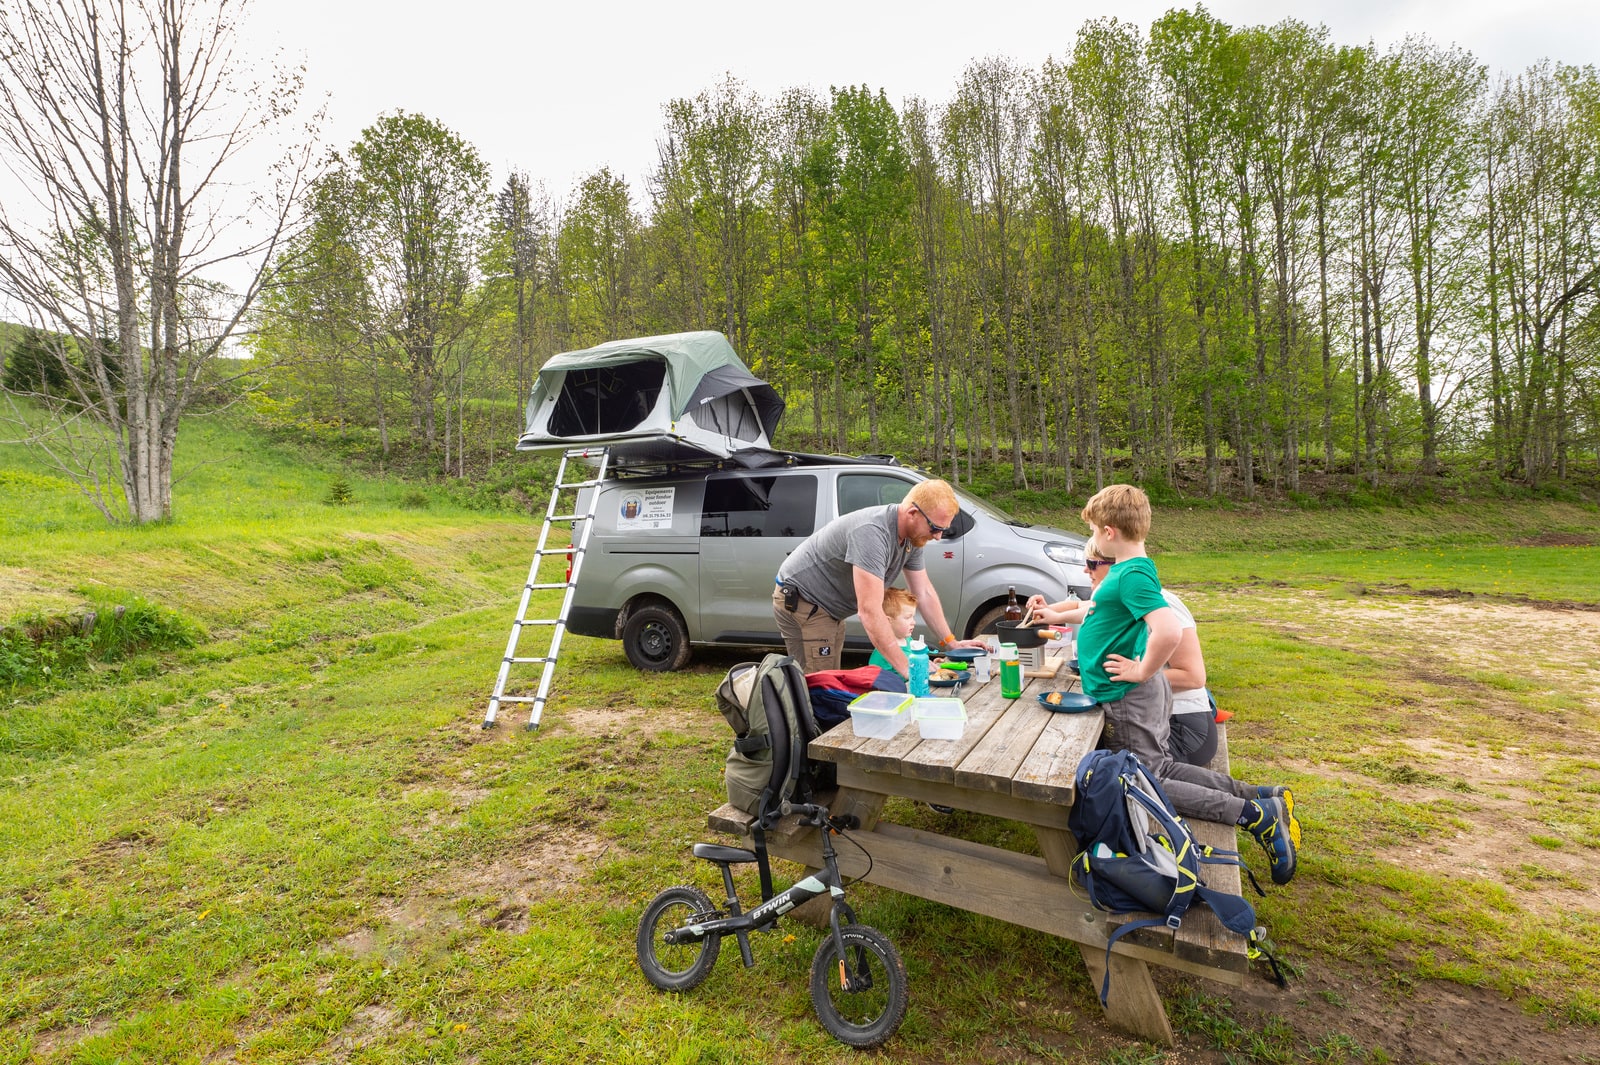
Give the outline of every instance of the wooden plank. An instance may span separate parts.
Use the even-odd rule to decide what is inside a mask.
[[[851,834],[871,856],[871,873],[865,858],[848,843],[838,846],[840,868],[846,877],[864,877],[868,882],[1061,937],[1104,952],[1111,927],[1105,916],[1075,896],[1067,882],[1050,874],[1043,859],[891,824],[880,824],[876,831]],[[1135,940],[1136,932],[1117,943],[1114,952],[1236,986],[1243,985],[1247,962],[1242,955],[1210,957],[1182,942],[1151,947]],[[820,845],[814,833],[768,844],[775,855],[814,868],[820,861]]]
[[[838,781],[842,790],[872,792],[936,804],[1065,831],[1070,808],[1059,805],[1018,800],[1011,796],[985,791],[971,791],[948,784],[922,781],[892,773],[873,772],[852,766],[839,766]]]
[[[1104,714],[1097,710],[1079,714],[1057,714],[1041,709],[1048,719],[1044,729],[1012,776],[1011,793],[1019,798],[1056,803],[1071,807],[1074,797],[1074,780],[1077,767],[1086,755],[1098,745],[1103,726]]]
[[[1010,793],[1012,777],[1028,755],[1052,716],[1035,702],[1029,706],[1030,698],[1026,690],[987,731],[979,742],[956,767],[954,781],[957,786],[970,789]]]
[[[955,769],[983,739],[1012,703],[1001,696],[998,681],[991,681],[978,687],[965,702],[968,717],[962,736],[958,740],[924,742],[903,758],[897,772],[919,779],[954,784]]]

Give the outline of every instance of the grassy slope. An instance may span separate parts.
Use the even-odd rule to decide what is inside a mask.
[[[667,882],[711,882],[684,855],[718,796],[725,732],[709,694],[731,657],[706,656],[680,675],[641,677],[610,643],[572,639],[544,730],[476,729],[536,529],[521,519],[395,506],[405,486],[356,480],[354,506],[323,506],[328,476],[217,420],[185,429],[180,460],[200,464],[177,491],[177,520],[153,529],[112,528],[14,451],[0,449],[0,615],[143,595],[205,626],[211,639],[192,651],[135,659],[7,700],[0,729],[0,1060],[196,1060],[223,1053],[245,1060],[853,1060],[816,1025],[803,990],[815,933],[759,939],[754,973],[725,958],[703,991],[681,999],[650,993],[632,965],[632,927],[644,899]],[[1233,744],[1241,772],[1292,779],[1314,795],[1306,830],[1319,841],[1294,892],[1266,899],[1261,912],[1292,951],[1328,953],[1503,988],[1560,1019],[1600,1020],[1595,923],[1580,916],[1548,928],[1502,891],[1451,891],[1451,882],[1370,859],[1393,839],[1442,831],[1439,809],[1381,803],[1395,705],[1423,689],[1421,680],[1375,675],[1382,640],[1331,649],[1292,636],[1303,616],[1258,592],[1276,580],[1343,604],[1377,581],[1541,598],[1596,598],[1595,549],[1510,550],[1498,545],[1554,528],[1595,528],[1592,510],[1527,503],[1484,516],[1456,511],[1267,516],[1170,511],[1158,516],[1163,571],[1202,600],[1218,624],[1214,671],[1250,727]],[[888,1058],[963,1060],[996,1053],[996,1032],[1018,1031],[1018,1046],[1072,1044],[1096,1006],[1073,948],[871,888],[862,904],[908,955],[919,1003]],[[1329,764],[1376,763],[1371,786],[1319,791],[1299,752],[1319,741]],[[1578,841],[1600,837],[1577,810],[1544,830]],[[1339,732],[1298,721],[1308,686]],[[1027,847],[1026,833],[974,820],[972,830]],[[1506,693],[1541,712],[1551,698],[1538,690]],[[1430,539],[1397,547],[1397,531],[1427,525]],[[1579,750],[1568,761],[1589,781],[1594,765]],[[648,710],[654,730],[631,727],[633,707]],[[1260,536],[1271,552],[1227,550]],[[506,894],[524,898],[528,912],[502,910]],[[1311,1052],[1285,1042],[1277,1061]]]

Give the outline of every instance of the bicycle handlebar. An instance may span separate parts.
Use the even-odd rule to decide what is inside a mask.
[[[784,802],[780,804],[780,813],[785,816],[792,814],[804,814],[802,823],[811,827],[821,827],[826,825],[837,831],[859,828],[860,820],[853,815],[842,815],[834,818],[826,805],[803,803],[799,804]]]

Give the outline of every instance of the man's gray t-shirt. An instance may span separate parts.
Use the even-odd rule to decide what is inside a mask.
[[[779,582],[796,586],[804,598],[825,610],[838,621],[858,612],[852,570],[857,567],[882,578],[886,586],[892,584],[904,570],[923,570],[922,550],[900,540],[897,529],[898,504],[866,509],[841,515],[810,536],[784,561],[777,575]]]

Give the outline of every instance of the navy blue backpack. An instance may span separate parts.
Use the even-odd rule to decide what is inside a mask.
[[[1157,783],[1132,752],[1096,750],[1085,756],[1075,775],[1075,801],[1067,822],[1081,849],[1072,863],[1072,880],[1085,890],[1092,906],[1110,913],[1150,912],[1161,916],[1125,922],[1108,937],[1105,977],[1100,994],[1103,1006],[1109,995],[1111,949],[1118,939],[1135,929],[1163,925],[1177,929],[1191,903],[1205,901],[1226,928],[1247,938],[1249,958],[1266,957],[1279,986],[1287,986],[1280,967],[1271,952],[1265,929],[1256,924],[1254,908],[1244,897],[1206,887],[1201,872],[1204,864],[1230,864],[1243,868],[1259,895],[1262,891],[1237,853],[1200,845]]]

